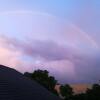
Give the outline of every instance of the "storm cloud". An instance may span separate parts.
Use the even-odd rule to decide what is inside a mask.
[[[0,3],[0,9],[1,7],[0,14],[0,64],[3,64],[11,67],[23,73],[23,72],[27,71],[31,71],[38,69],[46,69],[53,75],[62,83],[74,82],[79,83],[88,83],[97,82],[100,78],[99,79],[100,73],[100,33],[100,27],[99,29],[100,23],[100,12],[98,8],[100,7],[100,1],[98,0],[77,0],[77,2],[72,0],[55,0],[49,1],[45,0],[43,1],[39,0],[35,1],[34,0],[26,1],[16,0],[16,3],[12,0],[8,1],[6,0],[2,0]]]
[[[16,61],[15,65],[12,66],[22,66],[16,68],[21,71],[21,70],[25,72],[28,68],[28,71],[32,71],[32,68],[33,66],[33,69],[38,69],[38,68],[42,69],[46,69],[48,70],[57,77],[57,79],[61,81],[62,82],[83,82],[85,83],[86,81],[91,83],[95,81],[99,80],[100,63],[99,60],[100,59],[98,49],[94,55],[92,52],[89,54],[88,55],[79,51],[81,49],[72,48],[72,47],[59,44],[53,41],[49,41],[47,40],[43,41],[37,40],[26,40],[24,41],[4,36],[0,38],[1,45],[2,43],[4,48],[11,52],[10,53],[9,55],[13,55],[11,54],[14,53],[19,52],[20,55],[16,56],[16,53],[14,58],[14,56],[10,56],[13,57],[8,59],[18,58],[16,60]],[[24,59],[24,57],[27,57],[32,60],[30,60]],[[31,67],[27,67],[27,66],[31,66]],[[12,62],[14,62],[13,60]],[[54,74],[55,73],[57,74]]]

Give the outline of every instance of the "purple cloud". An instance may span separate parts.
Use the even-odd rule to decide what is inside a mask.
[[[15,50],[20,50],[22,53],[31,57],[40,57],[48,61],[49,60],[61,60],[72,59],[72,58],[77,56],[78,57],[74,52],[76,51],[75,49],[67,46],[66,48],[64,45],[59,45],[58,43],[51,41],[43,40],[45,41],[35,40],[31,40],[26,42],[15,39],[4,37],[4,39],[3,39],[5,43],[5,44],[7,47],[8,48]]]
[[[62,82],[95,82],[100,79],[99,78],[100,74],[99,75],[100,69],[100,65],[99,58],[100,58],[98,54],[100,54],[99,51],[97,51],[91,50],[90,54],[85,53],[80,51],[80,49],[71,48],[71,47],[63,45],[61,45],[53,41],[49,41],[45,40],[46,41],[35,40],[23,41],[16,39],[14,39],[6,37],[3,37],[0,39],[4,47],[7,48],[11,51],[13,52],[18,51],[22,54],[21,55],[19,58],[21,57],[22,58],[25,56],[30,58],[27,63],[27,59],[20,61],[22,59],[19,59],[19,63],[18,61],[17,66],[21,66],[19,64],[24,67],[25,66],[25,68],[23,68],[19,67],[21,70],[26,69],[28,69],[32,70],[32,67],[28,67],[28,68],[26,66],[32,66],[38,68],[46,69],[50,70],[50,72],[54,74],[55,73],[56,78]],[[34,59],[39,61],[39,59],[41,63],[37,64],[33,63]],[[31,62],[30,60],[31,58],[32,60]],[[26,71],[28,70],[24,70]],[[95,52],[97,53],[94,53]]]

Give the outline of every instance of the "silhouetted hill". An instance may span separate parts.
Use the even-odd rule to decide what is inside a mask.
[[[0,100],[60,100],[60,99],[51,93],[40,85],[34,81],[32,81],[29,79],[25,77],[20,73],[15,70],[2,65],[0,65]]]

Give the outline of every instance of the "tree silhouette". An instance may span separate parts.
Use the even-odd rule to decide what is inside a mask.
[[[74,95],[76,94],[73,93],[73,89],[70,87],[71,86],[67,84],[63,85],[60,86],[60,95],[56,93],[58,92],[54,89],[56,84],[57,84],[57,80],[52,76],[50,76],[48,71],[46,70],[37,70],[32,73],[27,73],[29,72],[24,73],[25,76],[31,78],[31,79],[36,81],[50,91],[55,94],[60,96],[61,97],[65,100],[100,100],[100,85],[98,84],[93,84],[91,89],[88,88],[86,92],[87,93],[82,93]]]
[[[31,78],[32,79],[36,81],[50,91],[56,94],[57,94],[55,90],[54,89],[55,85],[57,84],[57,80],[54,80],[56,79],[52,76],[49,76],[49,72],[46,70],[37,70],[32,73],[25,73],[24,75]]]
[[[85,93],[81,93],[79,94],[73,95],[72,99],[73,98],[72,100],[89,100],[86,98],[86,94]]]
[[[73,93],[73,89],[67,84],[66,85],[62,85],[60,88],[60,92],[61,94],[65,99],[66,100],[70,100],[72,97]]]
[[[100,85],[96,84],[95,83],[92,87],[92,89],[89,89],[86,91],[87,97],[88,100],[100,100]]]

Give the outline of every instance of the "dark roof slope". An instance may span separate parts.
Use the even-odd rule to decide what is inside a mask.
[[[48,91],[47,90],[37,83],[25,77],[20,73],[13,69],[0,65],[0,100],[60,100],[60,99]]]

